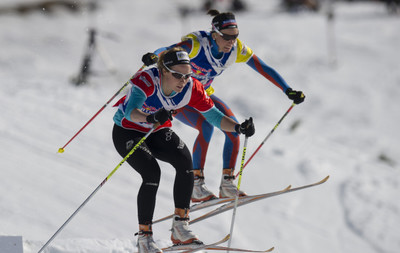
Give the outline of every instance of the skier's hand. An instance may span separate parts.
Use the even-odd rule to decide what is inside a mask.
[[[158,59],[158,56],[156,54],[152,53],[149,52],[149,53],[144,54],[142,57],[142,62],[147,66],[153,65],[153,64],[157,63]]]
[[[171,120],[172,120],[172,111],[168,111],[164,108],[159,109],[156,113],[148,115],[145,120],[149,123],[158,123],[161,125],[163,125],[166,121]]]
[[[297,91],[293,90],[290,88],[288,88],[285,93],[288,97],[289,99],[294,100],[292,101],[296,104],[299,104],[303,102],[305,98],[305,96],[302,91]]]
[[[240,134],[245,134],[246,137],[250,137],[250,136],[254,135],[255,131],[255,126],[254,126],[252,117],[250,117],[247,121],[246,119],[243,123],[235,125],[235,131]]]

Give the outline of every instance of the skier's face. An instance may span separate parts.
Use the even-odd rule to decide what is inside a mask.
[[[224,29],[218,32],[220,32],[221,33],[215,32],[213,34],[213,38],[216,42],[218,46],[219,52],[229,53],[234,45],[239,34],[239,32],[238,28],[227,28],[229,29]]]
[[[180,64],[172,66],[168,69],[164,69],[163,73],[164,73],[162,81],[162,87],[165,95],[170,95],[173,91],[177,92],[181,92],[187,83],[192,73],[191,68],[189,64]]]

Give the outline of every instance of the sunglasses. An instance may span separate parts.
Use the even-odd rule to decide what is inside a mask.
[[[163,63],[164,67],[170,72],[171,72],[172,76],[177,79],[179,80],[182,79],[187,79],[191,77],[193,73],[192,72],[187,74],[184,74],[173,70],[169,68]]]
[[[226,41],[236,40],[239,34],[232,35],[226,34],[225,34],[220,31],[213,25],[213,30],[223,38],[221,39],[224,39]]]
[[[220,34],[219,34],[222,38],[223,39],[226,41],[236,40],[239,34],[231,35],[226,34],[222,33]]]

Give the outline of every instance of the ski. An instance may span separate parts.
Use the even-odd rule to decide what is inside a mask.
[[[215,199],[214,199],[194,204],[190,207],[190,212],[192,212],[200,210],[205,208],[214,206],[216,205],[226,203],[236,199],[234,198],[217,198]],[[173,216],[173,214],[172,214],[159,219],[155,221],[153,221],[153,224],[161,222],[172,218]]]
[[[229,240],[230,236],[230,234],[228,234],[222,239],[216,242],[209,244],[199,244],[201,245],[196,244],[176,245],[175,245],[168,247],[162,249],[163,252],[178,251],[179,251],[182,253],[188,253],[195,252],[206,249],[210,247],[215,247]]]
[[[252,250],[248,249],[236,248],[220,246],[215,246],[206,248],[208,250],[225,251],[229,251],[244,252],[257,253],[272,252],[274,249],[274,247],[272,247],[266,250]]]
[[[272,252],[274,249],[274,247],[272,247],[266,250],[255,250],[239,248],[228,247],[222,246],[217,246],[219,245],[213,246],[209,245],[205,248],[197,249],[200,250],[205,250],[224,251],[229,251],[242,252],[259,253],[263,253]],[[191,249],[187,248],[185,249],[173,249],[177,251],[183,250],[185,250],[187,251]],[[165,250],[163,249],[164,252],[172,251],[174,250]],[[189,251],[192,252],[194,251]]]
[[[235,197],[231,197],[229,198],[219,198],[210,200],[195,204],[190,207],[190,213],[192,213],[199,210],[217,205],[226,203],[231,202],[235,200]],[[279,191],[262,194],[256,195],[251,195],[239,197],[239,201],[241,199],[248,199],[256,197],[268,198],[281,193],[288,190],[291,186],[290,185],[284,189]],[[169,219],[173,217],[173,215],[169,215],[152,222],[154,223],[153,224],[161,222]]]
[[[299,190],[319,185],[324,183],[329,179],[329,175],[320,181],[315,183],[294,188],[291,189],[291,185],[281,190],[273,192],[256,195],[243,196],[238,198],[239,203],[243,203],[240,205],[243,205],[259,200],[275,196],[282,194]],[[190,208],[191,213],[195,211],[221,204],[227,203],[226,205],[230,203],[234,203],[235,197],[230,198],[226,198],[214,199],[196,204],[192,205]],[[153,224],[161,222],[169,219],[173,217],[173,215],[169,215],[164,217],[153,222]],[[225,211],[232,209],[233,205],[230,209],[226,209]],[[217,214],[213,214],[213,216]],[[190,223],[194,223],[193,221]]]
[[[279,195],[304,189],[312,187],[323,184],[324,183],[329,179],[329,175],[323,179],[315,183],[309,184],[294,188],[288,187],[283,190],[275,192],[258,195],[250,196],[246,196],[238,199],[237,207],[244,205],[263,199],[270,197]],[[233,209],[235,205],[235,201],[234,200],[221,206],[195,219],[190,221],[190,224],[192,224],[208,218],[212,217],[216,215],[227,211]]]

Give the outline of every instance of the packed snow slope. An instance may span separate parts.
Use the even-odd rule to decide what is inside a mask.
[[[400,17],[388,15],[383,5],[375,2],[336,3],[334,20],[328,23],[324,9],[318,13],[288,13],[280,11],[278,1],[247,0],[248,11],[237,13],[241,39],[263,60],[278,71],[293,88],[304,91],[307,100],[292,110],[245,169],[243,174],[241,188],[252,195],[315,182],[330,174],[330,180],[321,186],[268,199],[238,209],[231,246],[263,250],[275,245],[275,252],[376,253],[395,253],[400,247],[400,173],[399,169],[400,77]],[[0,133],[1,174],[0,181],[0,235],[23,235],[25,253],[37,252],[42,246],[115,167],[122,159],[114,149],[111,138],[112,120],[115,108],[108,106],[66,147],[64,154],[56,153],[115,93],[141,65],[141,56],[145,53],[179,41],[181,36],[192,31],[210,28],[210,17],[203,12],[193,12],[183,18],[179,13],[179,5],[200,9],[201,1],[140,1],[99,1],[99,7],[95,13],[86,8],[70,13],[60,8],[51,13],[45,9],[22,16],[11,14],[0,14],[0,104],[1,110]],[[52,242],[46,252],[115,253],[134,252],[136,239],[133,235],[137,230],[136,196],[141,180],[137,173],[125,163]],[[235,64],[213,83],[217,95],[229,104],[240,121],[253,116],[257,133],[249,139],[246,158],[257,148],[292,103],[281,91],[245,64]],[[91,65],[93,72],[87,85],[77,87],[69,81],[78,73],[88,38],[87,30],[91,27],[98,29],[97,44],[108,57],[96,52]],[[217,194],[221,175],[223,134],[215,129],[205,169],[207,186]],[[193,231],[205,242],[212,242],[229,233],[232,211],[192,225]],[[163,170],[155,214],[156,219],[173,212],[172,190],[175,169],[161,162]],[[161,247],[169,245],[170,220],[154,225],[155,239]],[[190,148],[196,135],[194,130],[175,120],[173,128]],[[21,1],[6,0],[1,5],[11,5]],[[190,215],[194,219],[202,212]],[[116,72],[108,71],[115,66]]]

